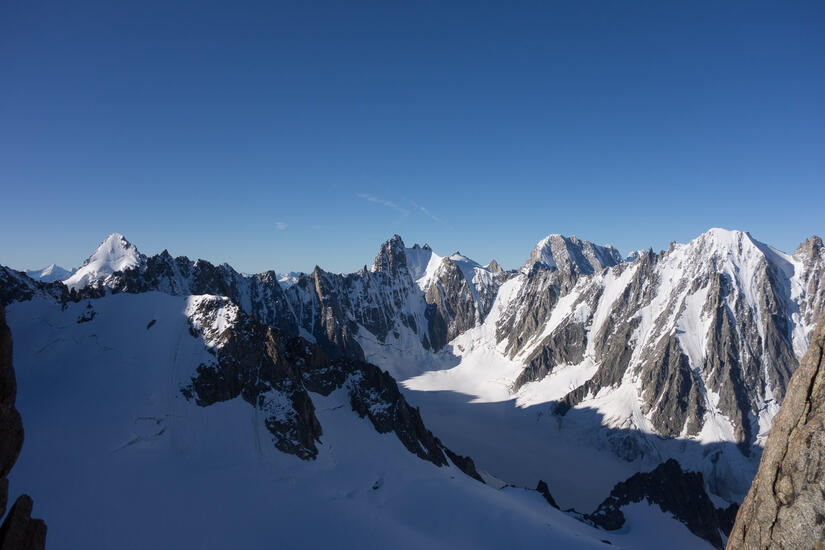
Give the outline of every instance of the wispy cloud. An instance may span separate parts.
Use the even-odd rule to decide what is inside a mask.
[[[369,202],[381,205],[388,208],[395,210],[403,216],[407,216],[409,214],[409,210],[398,205],[394,202],[377,197],[371,194],[363,193],[358,193],[357,196],[358,197]]]
[[[288,224],[282,221],[278,221],[274,223],[277,230],[282,231],[286,230],[288,228]]]
[[[418,211],[423,214],[427,217],[436,222],[443,225],[452,230],[453,228],[452,226],[430,212],[426,207],[422,206],[411,200],[409,200],[410,204]]]

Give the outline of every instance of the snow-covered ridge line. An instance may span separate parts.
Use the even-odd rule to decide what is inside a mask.
[[[502,350],[521,371],[506,382],[516,394],[524,384],[539,383],[562,365],[580,365],[588,377],[571,376],[581,384],[563,396],[569,407],[583,406],[598,393],[630,383],[641,405],[632,407],[635,427],[669,436],[697,437],[708,422],[719,424],[714,437],[728,438],[732,431],[742,443],[764,433],[798,355],[806,348],[807,334],[823,304],[821,239],[812,238],[793,255],[784,254],[739,231],[712,229],[687,244],[675,244],[659,254],[643,253],[627,264],[611,246],[600,246],[572,237],[551,234],[537,244],[520,275],[483,266],[458,253],[442,257],[426,246],[406,247],[398,234],[383,244],[370,269],[346,275],[328,273],[318,268],[311,274],[293,275],[285,285],[273,271],[247,277],[227,266],[171,257],[167,252],[146,258],[120,234],[111,235],[69,280],[103,292],[143,292],[154,289],[176,295],[225,295],[246,313],[291,335],[301,335],[334,355],[372,359],[380,363],[402,348],[420,364],[432,364],[433,353],[457,348],[450,342],[479,326],[499,354]],[[518,280],[492,327],[488,318],[503,283]],[[668,382],[668,376],[684,377],[690,396]],[[408,375],[421,368],[409,363],[399,369]],[[669,366],[662,363],[669,356],[685,357]],[[732,336],[734,349],[724,352],[725,341]],[[673,401],[689,403],[670,411]]]
[[[120,236],[108,240],[84,265],[87,284],[68,293],[63,285],[37,283],[24,275],[0,268],[0,298],[6,303],[42,297],[70,308],[73,301],[121,293],[183,296],[193,328],[216,354],[244,314],[288,337],[301,336],[337,360],[367,359],[398,378],[412,406],[419,406],[426,425],[461,442],[457,447],[493,476],[528,487],[546,478],[560,500],[575,498],[550,466],[565,459],[556,446],[588,465],[599,485],[591,493],[604,495],[612,484],[673,456],[687,469],[702,472],[711,496],[731,502],[740,498],[798,355],[806,346],[811,323],[823,310],[825,256],[820,238],[811,238],[788,256],[741,232],[713,229],[685,244],[676,244],[658,254],[643,252],[630,262],[578,239],[554,236],[544,239],[531,266],[514,273],[479,264],[459,254],[440,256],[426,246],[406,247],[399,236],[383,244],[371,268],[347,275],[316,271],[295,276],[285,284],[275,272],[244,276],[228,266],[164,254],[145,256]],[[294,420],[282,395],[263,395],[270,417],[286,425]],[[363,413],[378,418],[389,409],[382,403],[366,403]],[[490,442],[490,421],[505,426]],[[300,439],[289,435],[283,443],[297,446]],[[92,322],[84,312],[78,323]],[[512,462],[513,449],[522,457]]]

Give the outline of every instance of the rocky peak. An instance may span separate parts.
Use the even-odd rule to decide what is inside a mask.
[[[396,234],[382,245],[374,261],[372,269],[373,272],[385,272],[392,276],[396,275],[400,269],[406,267],[406,261],[405,246],[402,238]]]
[[[497,273],[501,273],[504,271],[503,269],[498,262],[494,259],[493,259],[485,268],[492,273],[497,274]]]
[[[794,253],[794,257],[798,255],[804,258],[810,258],[822,255],[823,245],[822,239],[816,235],[812,235],[812,236],[799,245]]]

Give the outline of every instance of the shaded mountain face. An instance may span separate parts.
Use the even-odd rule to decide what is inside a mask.
[[[810,347],[792,377],[781,408],[774,418],[756,478],[737,515],[733,531],[726,547],[730,549],[804,548],[819,548],[825,539],[825,317],[823,315],[811,339]]]

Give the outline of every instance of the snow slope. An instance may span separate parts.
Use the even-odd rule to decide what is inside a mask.
[[[50,549],[97,548],[325,548],[330,546],[360,548],[604,548],[603,539],[625,548],[655,548],[659,543],[645,534],[653,526],[675,548],[706,548],[684,526],[658,510],[642,504],[632,510],[627,526],[615,534],[596,530],[548,506],[536,492],[509,487],[500,491],[471,479],[455,467],[439,468],[410,454],[392,434],[381,435],[350,410],[347,395],[340,390],[326,397],[311,395],[324,431],[317,460],[307,461],[276,451],[256,409],[238,399],[202,408],[183,398],[179,390],[199,363],[211,357],[204,342],[190,334],[187,316],[199,299],[151,292],[137,295],[123,294],[61,306],[41,299],[11,304],[7,312],[14,339],[14,355],[18,384],[17,405],[24,420],[27,441],[10,479],[12,498],[24,488],[35,499],[37,516],[47,518]]]

